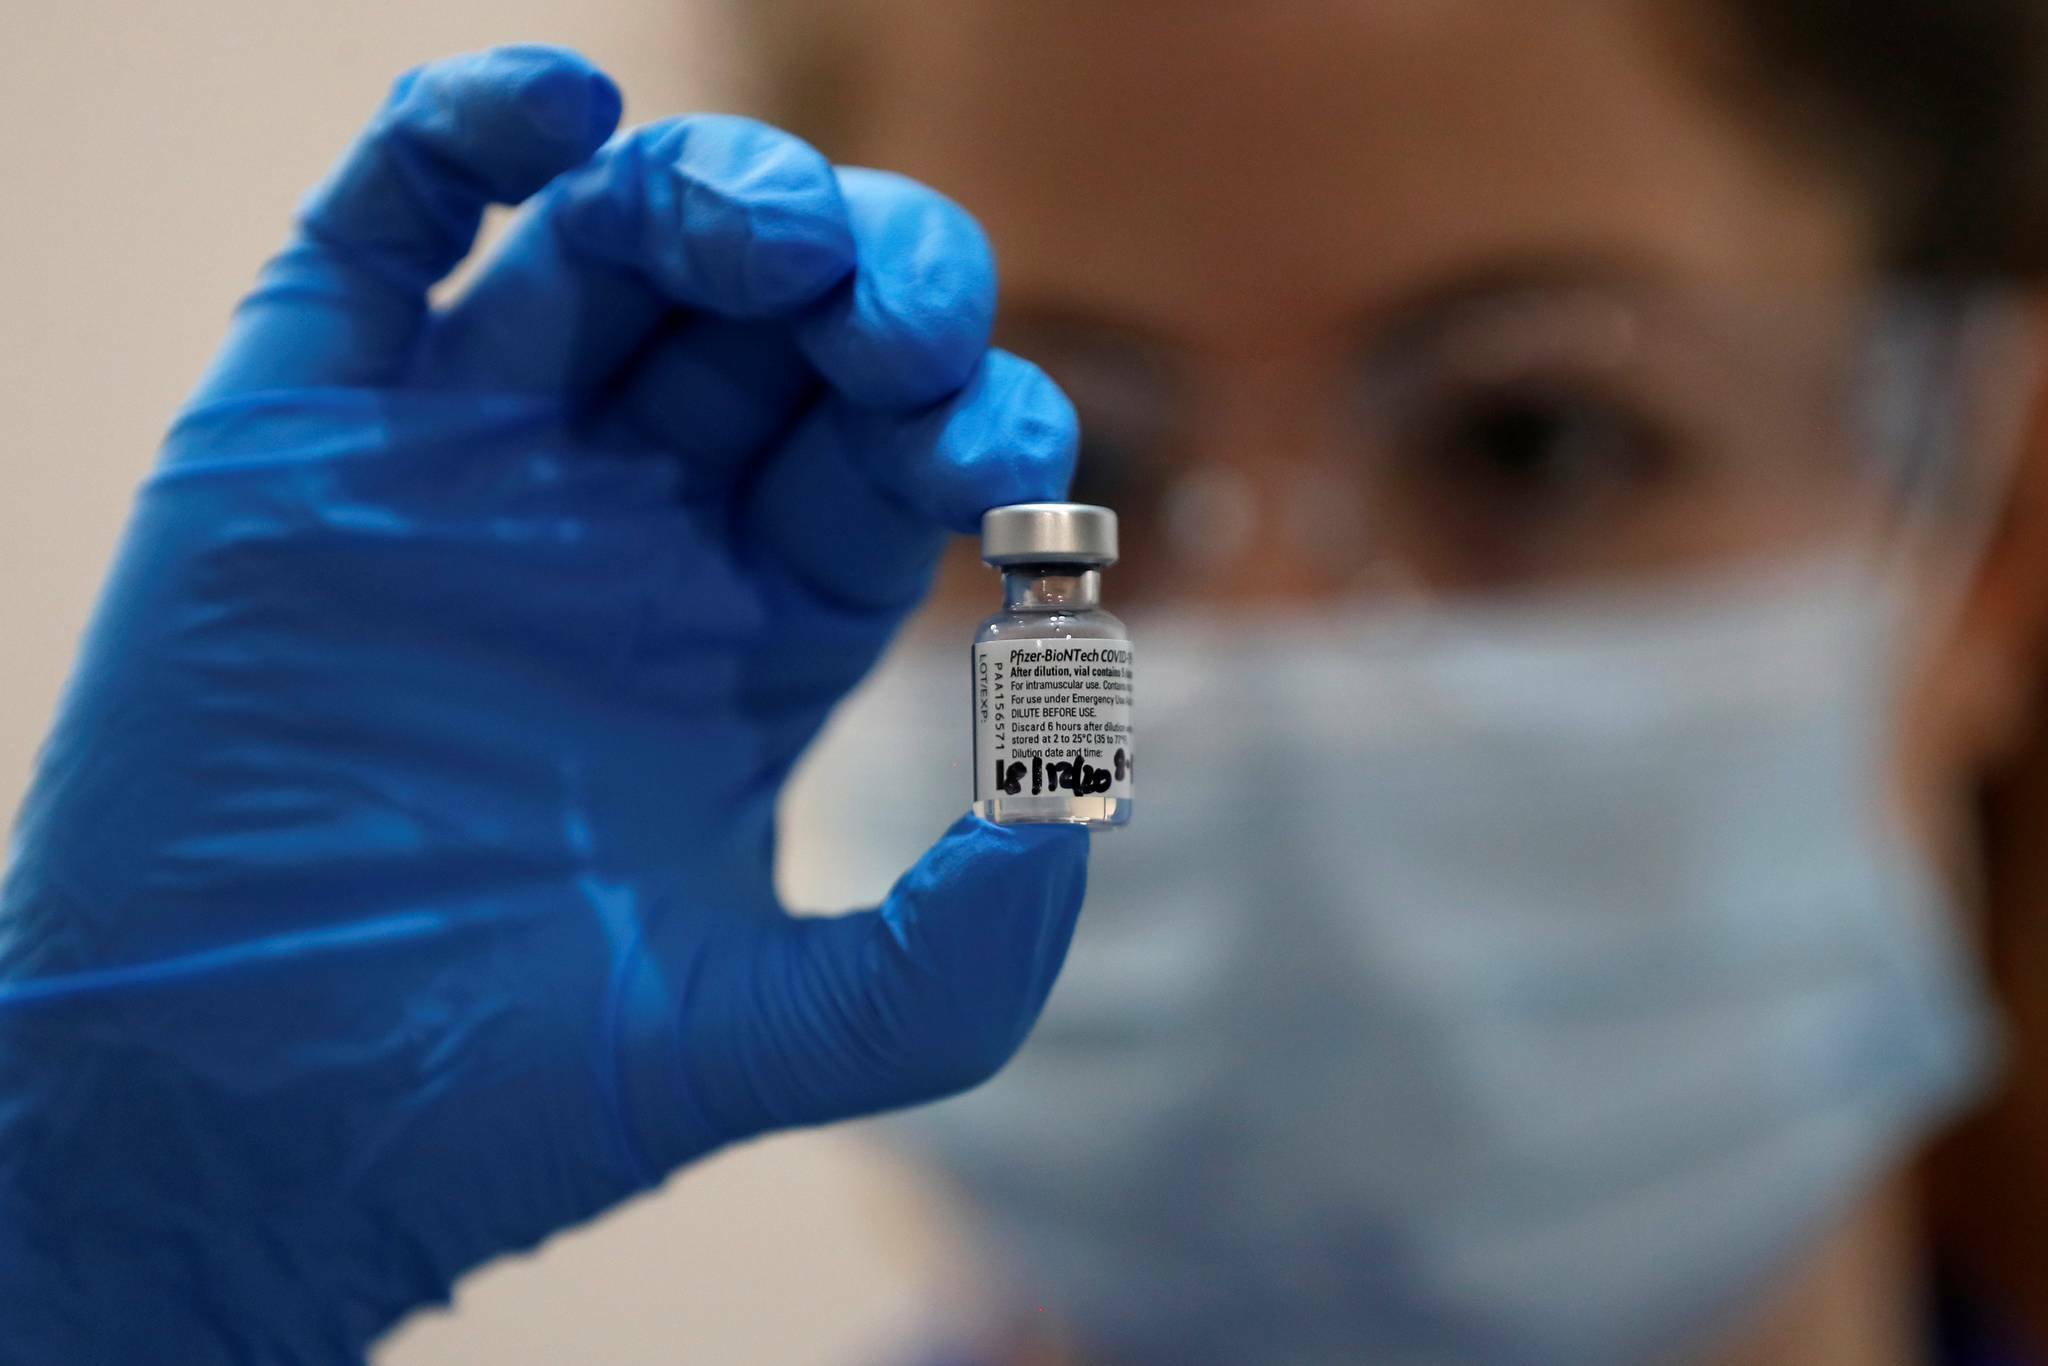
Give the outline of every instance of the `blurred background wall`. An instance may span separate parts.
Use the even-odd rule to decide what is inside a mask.
[[[0,222],[0,768],[0,807],[11,815],[136,484],[170,415],[216,345],[233,302],[283,235],[293,205],[373,110],[395,73],[432,56],[508,41],[553,41],[581,48],[622,82],[632,122],[719,103],[734,66],[714,19],[697,0],[207,0],[178,6],[138,0],[13,4],[0,54],[0,164],[6,180]],[[935,1269],[944,1263],[905,1180],[854,1135],[794,1135],[741,1150],[677,1177],[659,1195],[466,1282],[453,1312],[417,1317],[378,1356],[382,1366],[451,1366],[455,1363],[857,1363],[885,1358],[928,1307]]]

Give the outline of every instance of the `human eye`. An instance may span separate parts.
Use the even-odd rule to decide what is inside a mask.
[[[1769,471],[1785,435],[1761,418],[1763,403],[1720,352],[1668,324],[1658,325],[1626,309],[1574,301],[1543,301],[1474,309],[1451,318],[1379,362],[1369,377],[1359,449],[1382,553],[1401,562],[1413,579],[1442,588],[1504,588],[1679,567],[1736,540],[1780,479]]]
[[[1527,380],[1452,385],[1411,414],[1395,451],[1407,478],[1429,485],[1437,496],[1498,517],[1578,520],[1613,508],[1617,501],[1648,494],[1678,475],[1685,441],[1670,421],[1639,403],[1579,381]]]
[[[1442,586],[1497,587],[1597,574],[1605,567],[1676,554],[1684,534],[1673,511],[1701,513],[1702,466],[1711,463],[1712,436],[1683,412],[1615,376],[1553,365],[1539,374],[1440,377],[1408,397],[1367,448],[1367,475],[1381,533],[1399,547],[1421,579]]]

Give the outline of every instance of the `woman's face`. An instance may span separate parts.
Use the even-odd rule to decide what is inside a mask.
[[[1282,0],[1254,5],[1131,0],[1076,7],[968,0],[917,7],[917,20],[865,83],[854,156],[925,178],[969,205],[992,233],[1004,271],[1004,341],[1051,368],[1077,398],[1091,442],[1083,480],[1123,509],[1142,557],[1118,577],[1125,592],[1165,581],[1204,595],[1327,593],[1389,566],[1432,587],[1520,587],[1683,562],[1796,507],[1776,489],[1734,489],[1664,446],[1701,444],[1796,474],[1771,446],[1814,443],[1782,377],[1802,370],[1802,328],[1823,328],[1863,275],[1869,246],[1849,190],[1753,136],[1703,74],[1710,34],[1683,32],[1666,6],[1600,0],[1524,5],[1487,0]],[[1613,382],[1612,350],[1628,329],[1646,328],[1645,363]]]
[[[1047,366],[1075,398],[1087,433],[1078,496],[1115,504],[1127,520],[1119,601],[1162,595],[1301,601],[1383,586],[1447,597],[1634,582],[1821,547],[1866,526],[1890,487],[1851,403],[1878,247],[1865,198],[1808,146],[1792,147],[1714,71],[1741,72],[1739,36],[1715,30],[1711,11],[1640,0],[1264,0],[1258,4],[1136,0],[1080,5],[877,0],[904,12],[866,64],[838,153],[923,178],[966,204],[989,229],[1003,268],[1002,342]],[[1950,716],[1924,728],[1948,737],[1973,729]]]

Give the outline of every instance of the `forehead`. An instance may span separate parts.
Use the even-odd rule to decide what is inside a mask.
[[[1687,44],[1709,42],[1704,25],[1684,26],[1674,0],[1093,0],[1083,5],[1014,0],[881,0],[880,41],[862,80],[851,154],[923,177],[966,203],[987,224],[1003,257],[1007,296],[1110,312],[1217,347],[1284,347],[1467,272],[1586,258],[1716,291],[1773,294],[1825,284],[1853,271],[1863,248],[1855,206],[1819,169],[1779,153],[1687,59]]]

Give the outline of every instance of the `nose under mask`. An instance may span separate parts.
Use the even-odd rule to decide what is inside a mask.
[[[1884,816],[1898,636],[1896,603],[1853,567],[1821,563],[1770,577],[1637,598],[1377,620],[1326,616],[1254,627],[1199,621],[1136,623],[1147,772],[1139,821],[1097,845],[1084,926],[1038,1033],[1009,1071],[976,1093],[895,1122],[898,1138],[943,1169],[1019,1302],[1053,1306],[1093,1352],[1129,1363],[1620,1362],[1682,1354],[1736,1312],[1986,1078],[1994,1043],[1987,1004],[1928,865]],[[965,797],[939,787],[890,809],[831,802],[834,771],[928,733],[932,706],[959,706],[963,664],[951,651],[896,659],[819,757],[799,820],[834,836],[841,902],[909,858]]]

